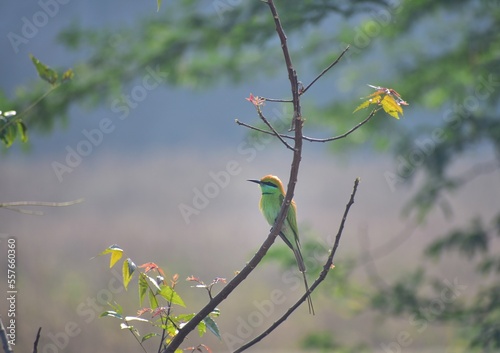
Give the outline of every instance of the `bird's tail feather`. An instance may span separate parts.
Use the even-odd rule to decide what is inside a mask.
[[[302,255],[299,248],[298,247],[294,249],[293,250],[293,251],[295,255],[299,269],[303,276],[304,282],[305,287],[306,291],[309,291],[309,288],[305,272],[306,272],[306,270]],[[307,298],[308,303],[309,313],[313,315],[315,314],[313,305],[312,300],[309,294]]]
[[[307,297],[309,313],[313,315],[315,315],[315,313],[311,297],[309,292]],[[309,291],[309,287],[307,281],[305,272],[302,272],[303,277],[306,291]]]

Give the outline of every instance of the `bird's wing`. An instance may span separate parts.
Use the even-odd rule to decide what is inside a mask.
[[[300,244],[296,219],[296,205],[292,200],[288,213],[281,231],[280,236],[287,245],[289,247],[293,250],[300,271],[304,273],[306,270],[303,258],[300,249]],[[280,204],[282,204],[284,199],[284,195],[280,195]],[[294,238],[293,240],[291,239],[292,233]],[[288,231],[289,235],[284,233]]]
[[[290,238],[292,237],[287,238],[285,234],[284,234],[280,234],[284,241],[292,250],[300,247],[300,243],[299,239],[297,223],[296,218],[296,207],[295,202],[292,201],[288,211],[287,217],[285,219],[284,224],[282,228],[282,233],[285,229],[285,231],[289,229],[293,234],[294,239]],[[283,203],[284,199],[284,195],[279,195],[280,207]],[[291,243],[294,242],[295,244]],[[292,234],[287,234],[290,235]]]
[[[297,247],[300,247],[300,243],[297,224],[296,215],[297,211],[295,202],[292,200],[287,217],[288,224],[291,229],[293,232],[295,241],[297,245]]]

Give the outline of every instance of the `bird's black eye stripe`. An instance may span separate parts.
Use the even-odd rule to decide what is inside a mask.
[[[277,188],[277,187],[274,183],[270,182],[269,182],[265,181],[267,182],[262,182],[262,184],[266,184],[265,185]]]

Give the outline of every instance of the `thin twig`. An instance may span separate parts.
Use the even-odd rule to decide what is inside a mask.
[[[264,123],[271,129],[273,135],[277,137],[287,148],[293,151],[294,151],[294,148],[288,144],[274,128],[267,119],[262,113],[260,107],[257,107],[257,111],[259,116]]]
[[[33,353],[37,353],[38,351],[38,345],[40,337],[40,335],[42,327],[39,327],[34,344]]]
[[[4,208],[13,211],[19,212],[24,214],[39,215],[43,215],[43,212],[39,211],[35,211],[19,208],[19,206],[35,206],[58,207],[64,207],[69,206],[83,202],[85,200],[82,198],[76,200],[64,202],[54,202],[32,201],[20,201],[12,202],[0,203],[0,208]]]
[[[334,62],[333,62],[318,75],[312,82],[299,92],[300,95],[302,95],[318,80],[327,72],[340,61],[340,60],[349,49],[351,47],[348,45],[337,58]],[[290,103],[294,101],[291,99],[277,99],[273,98],[259,97],[266,101],[271,102]]]
[[[309,289],[293,306],[289,308],[285,314],[276,321],[266,330],[261,334],[235,351],[234,353],[240,353],[259,342],[268,335],[289,317],[307,298],[321,282],[325,279],[333,264],[333,259],[340,242],[341,237],[350,208],[354,203],[354,199],[359,183],[360,179],[356,177],[354,184],[352,193],[345,209],[344,214],[337,233],[333,247],[321,273]]]
[[[35,106],[48,96],[51,93],[61,85],[59,84],[55,86],[52,86],[49,90],[45,92],[38,98],[28,106],[25,110],[15,117],[15,119],[10,120],[0,128],[0,133],[10,125],[17,121],[21,121],[21,118]]]
[[[318,80],[327,72],[340,61],[340,60],[349,49],[351,47],[348,45],[337,58],[334,62],[333,62],[318,75],[315,79],[300,92],[300,95],[302,95]]]
[[[291,103],[294,101],[291,99],[279,99],[273,98],[259,97],[268,102],[287,103]]]
[[[365,124],[372,118],[379,109],[375,109],[362,121],[346,132],[340,135],[334,137],[319,139],[321,138],[314,138],[302,135],[302,139],[311,142],[320,142],[322,143],[334,141],[346,137]],[[242,122],[237,119],[235,119],[236,124],[240,125],[259,132],[271,135],[274,135],[274,133],[270,131],[264,130],[248,124]],[[296,137],[284,134],[280,134],[280,137],[284,139],[294,139]]]
[[[306,140],[312,142],[320,142],[324,143],[325,142],[329,142],[341,139],[346,137],[352,133],[370,120],[376,113],[381,108],[376,108],[378,109],[375,109],[370,113],[366,119],[359,123],[349,130],[343,134],[334,137],[322,139],[309,138],[303,137]]]

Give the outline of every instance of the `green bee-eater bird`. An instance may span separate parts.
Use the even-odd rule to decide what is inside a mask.
[[[247,180],[259,184],[262,192],[259,206],[261,211],[268,223],[272,226],[275,222],[285,197],[285,193],[283,185],[281,181],[278,177],[271,175],[267,175],[259,180]],[[282,239],[289,248],[291,248],[295,256],[299,269],[303,276],[306,292],[309,288],[305,274],[306,270],[301,252],[296,217],[296,203],[292,200],[288,213],[281,230],[279,234]],[[310,294],[307,299],[310,313],[314,315],[314,310]]]

